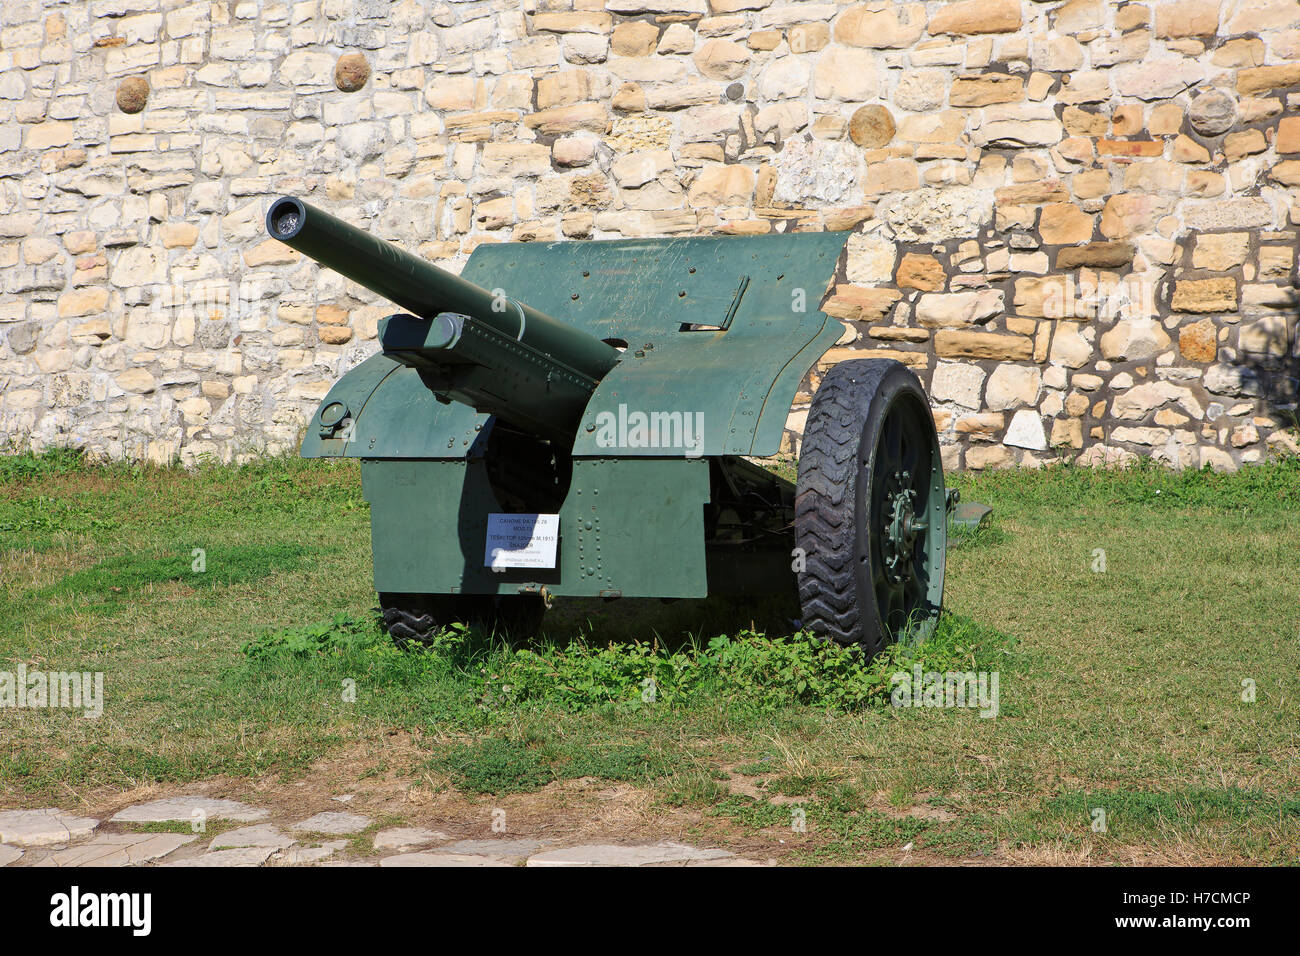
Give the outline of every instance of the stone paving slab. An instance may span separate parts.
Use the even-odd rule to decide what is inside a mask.
[[[197,810],[210,819],[252,823],[214,836],[204,852],[188,851],[168,860],[174,852],[202,838],[197,835],[165,833],[118,833],[94,835],[98,820],[77,817],[55,808],[0,812],[0,866],[12,865],[25,855],[23,847],[54,847],[34,865],[45,867],[119,867],[149,864],[180,867],[335,866],[375,866],[376,860],[333,859],[350,844],[341,839],[303,846],[297,837],[271,823],[255,823],[270,816],[270,812],[233,800],[198,797],[172,797],[128,807],[112,817],[111,822],[132,823],[191,822]],[[470,839],[429,847],[451,839],[445,832],[419,827],[389,827],[373,835],[374,850],[400,852],[377,861],[377,866],[391,867],[610,866],[762,866],[725,850],[698,848],[667,841],[633,846],[602,844],[556,847],[556,841],[525,838]],[[321,812],[286,828],[291,831],[345,836],[362,832],[374,822],[366,815],[344,812]],[[88,840],[73,846],[58,846],[79,840]]]
[[[419,827],[395,827],[382,830],[375,834],[373,845],[375,850],[399,850],[426,845],[450,839],[448,835],[440,831],[434,831]]]
[[[347,841],[340,840],[327,842],[318,847],[310,847],[292,846],[274,855],[270,860],[271,865],[285,866],[308,865],[322,862],[326,860],[337,852],[347,847]]]
[[[63,850],[57,851],[38,863],[37,867],[122,867],[142,864],[167,855],[180,847],[196,840],[197,836],[173,834],[100,834],[89,842]]]
[[[486,840],[464,840],[437,848],[439,853],[445,853],[493,857],[509,864],[521,863],[527,858],[547,846],[543,841],[527,839],[490,839]]]
[[[274,847],[247,847],[213,851],[194,857],[164,862],[158,865],[168,867],[253,867],[263,865],[276,851]]]
[[[201,811],[206,819],[213,820],[219,819],[250,823],[265,819],[270,815],[269,811],[249,806],[239,801],[201,797],[175,797],[157,800],[124,809],[111,818],[111,822],[131,822],[146,823],[169,822],[190,822],[194,817],[195,811]]]
[[[370,826],[373,821],[368,817],[358,814],[330,811],[317,814],[292,826],[290,829],[301,832],[314,832],[335,835],[348,835],[360,832]]]
[[[240,828],[223,833],[214,838],[209,845],[209,851],[233,848],[268,847],[278,850],[288,848],[297,842],[294,838],[289,836],[277,827],[269,824],[260,824]]]
[[[649,868],[665,867],[765,867],[771,864],[739,857],[731,856],[730,857],[711,859],[697,859],[645,864]]]
[[[98,820],[73,816],[54,808],[45,809],[0,811],[0,842],[19,847],[39,847],[63,844],[91,836],[98,825]]]
[[[444,852],[423,852],[398,855],[382,859],[379,863],[380,867],[388,868],[399,867],[505,867],[514,865],[501,858],[486,855]]]
[[[600,845],[575,846],[551,850],[528,857],[527,867],[621,866],[628,867],[659,865],[684,865],[695,862],[719,860],[735,856],[728,851],[716,849],[701,849],[669,842],[638,846]]]

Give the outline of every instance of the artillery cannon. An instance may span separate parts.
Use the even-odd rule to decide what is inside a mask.
[[[307,427],[302,456],[361,458],[363,492],[371,507],[375,584],[388,628],[399,645],[427,641],[437,627],[458,620],[489,621],[521,631],[534,630],[553,596],[681,598],[798,593],[805,625],[825,638],[875,652],[907,628],[926,635],[938,618],[943,592],[948,499],[929,402],[913,372],[894,360],[874,359],[840,361],[823,375],[807,416],[797,477],[792,483],[747,459],[777,454],[798,385],[844,329],[817,309],[847,237],[844,233],[479,245],[457,277],[291,196],[274,201],[267,214],[268,234],[407,310],[380,321],[380,351],[348,372],[331,389]]]

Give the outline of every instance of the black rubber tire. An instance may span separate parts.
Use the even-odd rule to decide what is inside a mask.
[[[827,371],[814,397],[804,430],[796,484],[795,543],[802,553],[804,570],[797,574],[803,625],[820,637],[846,646],[857,645],[870,657],[896,638],[882,619],[872,582],[877,560],[871,549],[869,503],[857,489],[859,474],[870,474],[875,465],[875,448],[888,408],[902,399],[918,401],[928,424],[931,461],[938,462],[939,448],[926,394],[916,376],[903,364],[886,358],[842,361]],[[942,561],[940,557],[938,588],[942,595]]]
[[[379,598],[383,622],[395,644],[401,649],[405,650],[415,646],[431,644],[438,629],[461,618],[458,596],[392,593],[380,593]]]
[[[456,622],[486,629],[493,633],[522,638],[531,638],[539,631],[545,611],[544,601],[537,595],[448,595],[381,593],[379,597],[384,624],[395,644],[403,650],[417,645],[430,646],[439,628]]]

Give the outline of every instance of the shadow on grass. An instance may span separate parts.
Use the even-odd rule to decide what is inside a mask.
[[[552,645],[578,638],[608,642],[650,641],[670,651],[682,650],[716,634],[747,630],[779,638],[791,636],[799,630],[798,620],[801,612],[792,595],[788,600],[777,597],[746,599],[718,597],[695,599],[664,600],[652,598],[623,598],[609,603],[597,598],[559,598],[543,620],[543,639]],[[513,647],[528,647],[528,642],[516,642]]]
[[[178,548],[154,555],[130,554],[107,558],[90,567],[72,573],[32,595],[40,599],[65,598],[86,599],[95,604],[112,605],[131,600],[147,587],[179,582],[193,589],[214,589],[258,580],[276,572],[298,570],[306,564],[311,550],[299,544],[278,543],[265,545],[244,545],[203,549]]]

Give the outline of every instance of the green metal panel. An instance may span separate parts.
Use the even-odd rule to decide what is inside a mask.
[[[491,570],[483,565],[488,515],[499,510],[481,460],[366,460],[362,464],[363,492],[371,507],[375,586],[381,592],[424,593],[511,593],[544,586],[555,595],[701,597],[707,593],[702,509],[709,496],[708,461],[685,459],[587,459],[575,461],[570,491],[560,512],[559,568],[552,573],[528,569]]]
[[[451,593],[457,590],[494,592],[496,583],[491,572],[482,568],[485,515],[497,509],[482,461],[454,460],[362,460],[362,493],[370,504],[375,587],[380,592],[423,593]]]
[[[624,341],[630,347],[596,389],[578,428],[572,452],[579,456],[652,457],[688,453],[693,457],[726,454],[768,455],[777,452],[793,395],[805,373],[839,336],[842,327],[817,310],[847,235],[843,233],[804,233],[779,236],[495,244],[478,246],[461,274],[465,279],[518,298],[598,338]],[[309,425],[302,449],[304,457],[451,458],[464,456],[487,418],[462,405],[438,403],[414,370],[377,355],[348,373],[331,391]],[[605,443],[601,424],[623,422],[636,413],[690,415],[703,432],[691,447]],[[323,428],[321,414],[340,415],[336,402],[353,422],[352,428]],[[719,331],[682,331],[684,325],[717,326]]]
[[[345,436],[346,429],[340,422],[329,428],[323,427],[322,416],[326,409],[337,405],[342,407],[344,418],[354,422],[379,384],[400,365],[381,355],[375,355],[367,359],[349,371],[331,388],[308,424],[300,451],[303,458],[349,457],[349,443]]]
[[[444,404],[437,401],[414,371],[381,354],[370,357],[342,377],[333,387],[309,422],[300,453],[305,458],[347,457],[438,458],[464,458],[488,418],[459,403]],[[335,403],[342,404],[352,422],[352,427],[324,428],[321,417]]]
[[[462,272],[463,278],[520,299],[599,338],[625,340],[629,351],[596,389],[573,446],[574,455],[657,456],[673,452],[656,446],[609,448],[597,442],[602,412],[619,419],[620,407],[627,412],[700,414],[705,437],[695,454],[775,454],[798,382],[843,330],[818,310],[847,233],[801,233],[776,236],[479,245]],[[718,326],[720,331],[681,331],[684,324]]]
[[[710,497],[708,461],[682,458],[596,458],[575,460],[573,480],[561,513],[562,559],[562,586],[554,593],[591,596],[616,593],[630,597],[704,597],[707,593],[704,533],[704,506]]]

